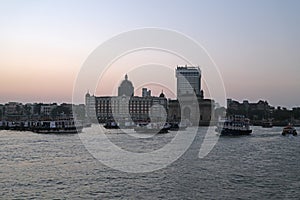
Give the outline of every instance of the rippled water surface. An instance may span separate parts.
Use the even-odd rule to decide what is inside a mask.
[[[264,129],[259,127],[254,127],[252,136],[236,137],[221,137],[211,152],[203,159],[198,158],[199,150],[206,132],[206,128],[200,128],[194,142],[185,154],[175,162],[163,169],[148,173],[125,173],[110,168],[97,161],[85,148],[78,135],[57,135],[53,134],[45,135],[26,132],[0,131],[0,199],[39,199],[43,198],[50,199],[76,199],[80,198],[91,199],[299,199],[300,195],[300,137],[288,136],[284,137],[280,135],[281,128]],[[161,148],[173,138],[176,132],[158,135],[151,138],[138,139],[113,131],[107,135],[111,141],[124,149],[136,152],[144,152]]]

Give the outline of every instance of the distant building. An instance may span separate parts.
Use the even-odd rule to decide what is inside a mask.
[[[196,94],[195,95],[203,98],[203,93],[201,89],[201,71],[199,67],[187,66],[177,66],[176,72],[177,84],[177,98],[178,98],[182,96],[192,95]]]
[[[237,101],[231,99],[227,99],[227,114],[230,115],[235,114],[239,114],[244,115],[254,121],[272,118],[273,110],[274,112],[274,107],[270,106],[267,101],[263,101],[261,100],[256,103],[251,103],[246,100],[245,100],[241,103]]]
[[[199,67],[189,66],[177,66],[176,70],[177,86],[177,100],[169,100],[169,108],[168,119],[171,121],[177,121],[181,120],[188,121],[194,125],[209,125],[212,120],[214,120],[214,109],[215,105],[213,100],[208,99],[204,99],[204,95],[201,89],[201,71]],[[196,111],[199,109],[199,112]]]
[[[85,97],[85,101],[86,117],[88,117],[91,121],[95,122],[97,121],[96,114],[96,106],[95,108],[96,102],[96,97],[93,95],[91,96],[88,91]]]
[[[89,118],[103,123],[109,120],[124,121],[131,120],[136,122],[141,121],[159,121],[164,120],[180,122],[182,120],[188,121],[194,125],[209,125],[212,120],[214,120],[214,107],[215,105],[213,100],[203,98],[203,92],[201,89],[201,72],[199,67],[177,67],[176,71],[177,83],[177,93],[178,99],[174,100],[167,100],[163,92],[158,96],[151,96],[151,91],[146,88],[142,88],[142,97],[134,96],[134,88],[132,83],[128,80],[128,76],[125,74],[125,80],[122,81],[118,89],[118,96],[100,96],[98,97],[92,96],[87,92],[85,101],[86,109],[86,113]],[[199,112],[195,112],[199,109]]]
[[[168,103],[168,120],[171,121],[179,122],[183,120],[184,121],[188,121],[192,124],[195,125],[206,126],[208,125],[215,120],[215,114],[214,110],[215,104],[213,100],[207,99],[203,99],[199,97],[197,102],[191,102],[191,98],[187,97],[182,97],[182,98],[174,100],[169,100]],[[199,112],[200,113],[196,112],[195,107],[199,107]]]
[[[105,122],[109,120],[121,120],[125,121],[129,120],[138,121],[145,121],[154,120],[158,120],[167,117],[167,100],[163,92],[158,96],[160,97],[151,96],[151,91],[146,88],[142,88],[142,97],[133,96],[134,92],[134,88],[132,83],[128,80],[128,76],[125,74],[125,80],[122,81],[118,89],[118,96],[98,96],[100,97],[91,96],[88,91],[85,97],[86,113],[88,118],[101,122]]]
[[[150,97],[151,95],[151,90],[149,90],[146,88],[142,88],[142,97]]]
[[[4,105],[0,104],[0,119],[1,121],[4,117],[5,113],[4,114],[5,108],[4,110]]]
[[[42,104],[40,109],[40,113],[43,115],[50,116],[52,110],[57,107],[57,104]]]
[[[5,104],[5,115],[8,116],[22,115],[23,113],[23,107],[22,103],[14,102],[7,102],[9,103]]]
[[[126,73],[125,78],[125,80],[123,80],[118,89],[118,96],[127,96],[131,97],[129,96],[134,96],[134,88],[132,82],[128,80],[128,76]]]
[[[158,98],[153,96],[149,97],[141,97],[135,96],[131,97],[123,96],[105,96],[95,97],[95,113],[99,122],[105,122],[108,120],[116,120],[120,121],[125,120],[125,121],[129,120],[138,121],[149,121],[151,117],[153,121],[154,120],[158,120],[166,118],[167,108],[167,100],[164,95],[161,94]]]

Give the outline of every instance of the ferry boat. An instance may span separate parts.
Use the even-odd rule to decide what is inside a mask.
[[[51,133],[58,134],[72,134],[79,133],[82,131],[83,127],[82,125],[78,126],[75,126],[75,124],[74,120],[70,119],[64,119],[66,120],[46,121],[39,121],[35,123],[35,125],[30,128],[31,130],[32,131],[36,133],[42,133],[47,134]]]
[[[289,125],[283,128],[282,135],[284,136],[288,134],[292,134],[294,136],[298,135],[297,134],[297,132],[295,128],[290,124]]]
[[[221,136],[234,136],[245,135],[249,135],[253,132],[252,131],[250,128],[250,123],[249,119],[245,118],[245,116],[241,115],[233,115],[223,121],[219,121],[216,130],[216,132],[220,133]]]

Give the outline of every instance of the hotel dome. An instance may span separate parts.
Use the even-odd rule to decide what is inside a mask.
[[[125,78],[126,79],[122,81],[118,89],[118,96],[134,96],[134,88],[132,82],[128,80],[128,76],[126,73]]]

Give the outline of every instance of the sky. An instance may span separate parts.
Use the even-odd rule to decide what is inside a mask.
[[[0,0],[0,104],[10,101],[29,102],[71,102],[74,83],[82,66],[91,53],[100,45],[114,36],[127,31],[147,27],[155,27],[165,29],[174,30],[192,38],[204,47],[218,67],[225,86],[226,97],[241,101],[246,99],[254,103],[260,99],[267,100],[270,104],[275,106],[279,105],[289,107],[300,106],[300,55],[300,1],[296,0],[215,0],[207,1],[145,0],[103,1],[31,0],[24,1],[16,0]],[[108,74],[107,87],[94,91],[95,95],[116,95],[116,88],[127,72],[136,88],[140,89],[143,84],[135,85],[134,73],[121,71],[123,65],[121,60],[115,72]],[[175,73],[171,74],[170,85],[174,84],[174,88],[166,88],[169,97],[174,97],[175,83]],[[159,95],[160,89],[156,84],[153,88],[153,95]],[[175,67],[178,60],[173,59],[167,65]],[[126,65],[136,62],[125,57]],[[146,84],[151,90],[151,85]]]

